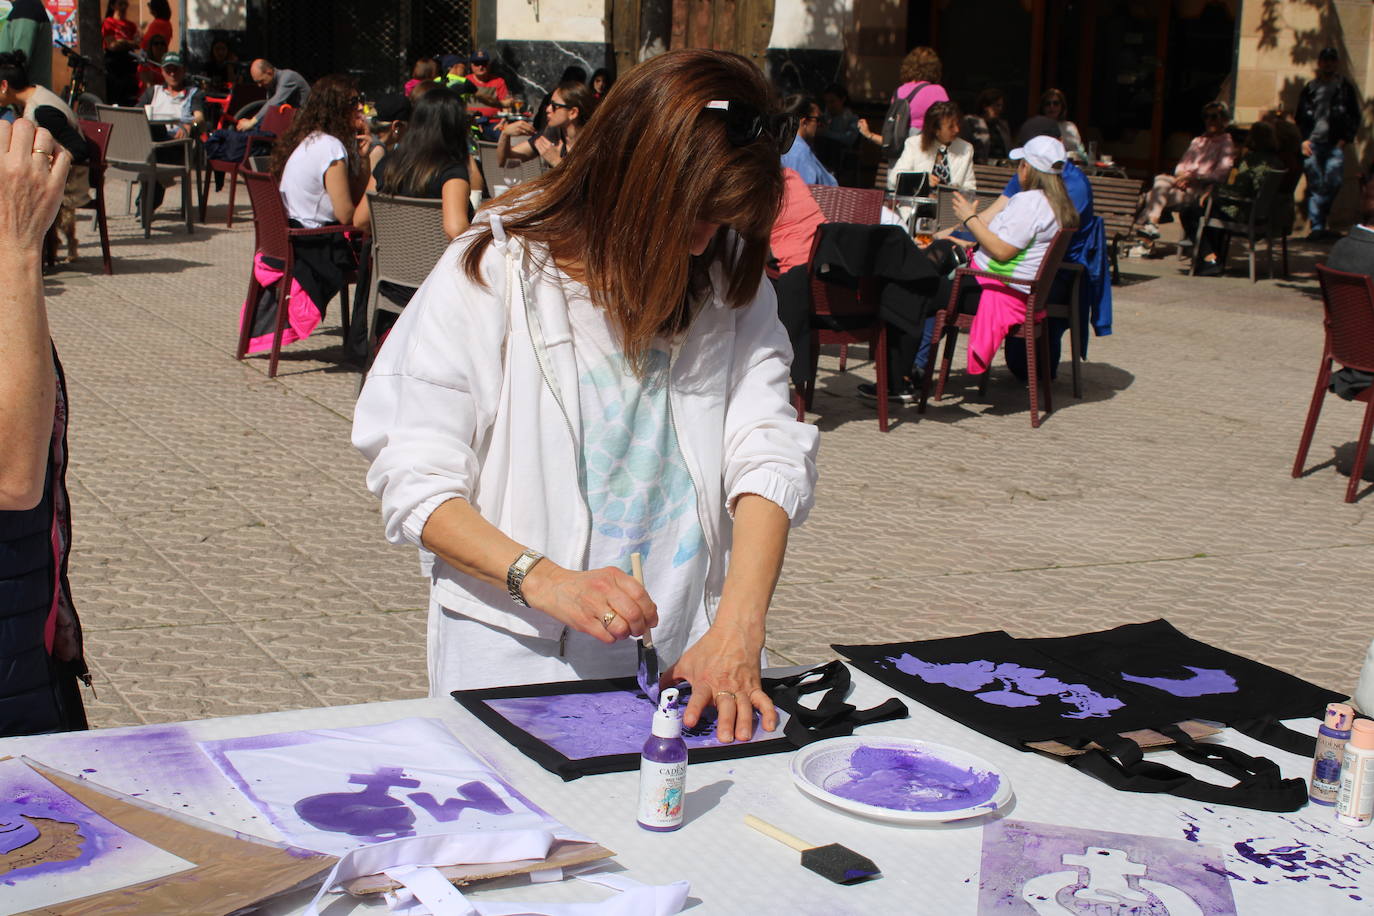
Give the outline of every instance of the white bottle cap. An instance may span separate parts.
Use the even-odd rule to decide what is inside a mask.
[[[679,692],[676,688],[666,688],[661,694],[658,708],[653,716],[652,725],[652,733],[655,737],[668,738],[677,738],[681,736],[682,728],[682,710],[677,707]]]

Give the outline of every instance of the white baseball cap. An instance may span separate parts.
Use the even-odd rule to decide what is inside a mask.
[[[1008,155],[1011,160],[1023,159],[1038,171],[1053,174],[1062,174],[1067,155],[1063,143],[1057,138],[1042,135],[1032,138],[1021,147],[1011,150]]]

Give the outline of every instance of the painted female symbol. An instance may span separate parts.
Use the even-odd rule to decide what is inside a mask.
[[[383,767],[372,774],[353,774],[348,778],[350,783],[363,785],[364,789],[355,793],[349,792],[327,793],[301,799],[294,806],[296,813],[311,826],[324,831],[343,833],[376,841],[413,836],[415,815],[404,801],[391,797],[388,790],[394,787],[417,788],[421,781],[405,777],[403,769]]]

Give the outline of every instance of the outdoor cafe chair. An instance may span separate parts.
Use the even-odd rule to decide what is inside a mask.
[[[81,119],[78,124],[87,141],[90,152],[88,163],[90,182],[95,197],[82,208],[93,210],[101,244],[104,274],[112,275],[112,266],[106,210],[105,183],[105,162],[112,126],[103,122]]]
[[[1306,459],[1331,378],[1333,361],[1347,368],[1374,373],[1374,283],[1369,276],[1330,269],[1324,265],[1317,265],[1324,312],[1324,346],[1313,395],[1292,471],[1293,478],[1302,476]],[[1362,475],[1371,435],[1374,430],[1374,385],[1356,395],[1355,400],[1364,402],[1366,407],[1345,497],[1347,504],[1355,501]]]
[[[283,268],[277,291],[277,320],[269,361],[268,378],[276,376],[287,316],[294,262],[292,239],[357,231],[353,226],[336,225],[313,228],[295,228],[289,226],[286,208],[281,196],[277,180],[269,174],[245,169],[240,173],[248,190],[253,209],[255,237],[254,262],[259,255],[282,262]],[[264,288],[258,281],[254,264],[251,268],[248,294],[241,317],[236,359],[242,360],[246,357],[252,329],[252,309]],[[344,341],[349,339],[350,320],[348,282],[356,282],[356,275],[351,275],[340,289],[341,313]]]
[[[1049,371],[1047,317],[1037,314],[1043,308],[1074,232],[1072,228],[1063,228],[1055,235],[1034,278],[1015,278],[967,267],[956,268],[950,298],[946,306],[937,311],[917,413],[924,413],[928,401],[936,353],[943,338],[944,348],[935,400],[942,399],[959,331],[971,329],[974,315],[959,313],[960,283],[965,276],[997,279],[1013,287],[1024,286],[1028,295],[1025,320],[1011,329],[1008,336],[1020,336],[1026,341],[1026,348],[1031,427],[1038,428],[1041,422],[1039,391],[1043,375],[1044,393],[1044,415],[1053,410]],[[979,395],[985,393],[989,369],[982,374],[979,384]]]
[[[1195,276],[1202,260],[1200,256],[1203,235],[1208,229],[1221,230],[1224,239],[1218,247],[1218,258],[1224,264],[1231,236],[1243,236],[1247,241],[1249,276],[1252,283],[1257,281],[1255,250],[1258,240],[1267,240],[1266,256],[1269,278],[1274,279],[1273,261],[1275,236],[1277,225],[1279,188],[1287,173],[1285,169],[1275,169],[1265,173],[1250,204],[1248,218],[1243,221],[1227,221],[1219,213],[1215,214],[1219,194],[1215,191],[1210,194],[1202,217],[1199,221],[1194,241],[1190,275]],[[1286,234],[1284,241],[1286,273]]]
[[[521,182],[539,177],[548,167],[542,157],[538,156],[524,162],[507,166],[501,166],[497,152],[497,144],[487,141],[478,141],[479,159],[489,198],[500,195],[493,190],[497,188],[507,189]]]
[[[399,315],[404,308],[379,295],[379,284],[385,282],[416,289],[423,283],[450,243],[443,224],[442,200],[395,196],[368,191],[371,220],[371,264],[368,302],[372,303],[373,311],[369,333],[369,356],[376,353],[378,320],[383,311]]]
[[[265,147],[268,152],[294,121],[295,109],[290,106],[283,105],[266,113],[259,125],[259,130],[272,136],[254,137],[247,142],[241,160],[227,160],[207,159],[207,168],[203,174],[200,195],[200,221],[205,222],[209,188],[213,173],[219,172],[229,175],[229,192],[226,222],[226,228],[232,228],[236,195],[236,188],[240,169],[252,169],[254,155],[261,155]]]
[[[837,344],[841,346],[840,371],[844,371],[848,344],[867,344],[876,371],[878,391],[887,391],[887,326],[879,314],[872,280],[861,280],[857,291],[826,281],[814,258],[822,233],[817,231],[808,268],[812,301],[811,336],[811,364],[798,412],[802,415],[801,406],[810,407],[813,401],[820,346]],[[812,185],[810,189],[827,223],[847,223],[872,225],[880,223],[884,191],[879,189],[860,189]],[[877,406],[880,431],[888,431],[888,398],[879,396]]]
[[[153,141],[146,112],[141,108],[126,108],[100,104],[97,108],[100,122],[111,125],[106,162],[106,174],[124,178],[130,182],[125,200],[131,200],[134,180],[139,182],[141,191],[141,220],[145,238],[150,237],[154,205],[154,187],[160,177],[176,177],[181,180],[182,208],[187,234],[193,231],[191,193],[193,186],[192,169],[199,177],[200,165],[191,138],[161,141]],[[160,163],[155,155],[162,149],[181,149],[181,163]]]

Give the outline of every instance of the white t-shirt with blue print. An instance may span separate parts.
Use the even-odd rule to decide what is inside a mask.
[[[589,569],[611,566],[631,572],[630,554],[637,551],[642,555],[646,588],[658,607],[660,625],[653,631],[663,665],[671,664],[700,634],[704,626],[704,589],[708,560],[698,508],[696,487],[684,461],[673,424],[668,395],[669,343],[659,340],[647,356],[643,378],[635,376],[605,312],[594,306],[581,285],[565,281],[578,375],[582,430],[580,481],[592,519]]]

